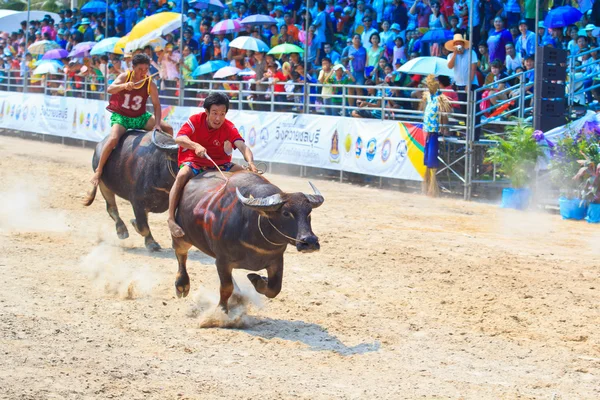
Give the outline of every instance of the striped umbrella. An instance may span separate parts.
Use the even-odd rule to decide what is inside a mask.
[[[266,15],[262,15],[259,14],[255,15],[249,16],[241,20],[241,24],[244,25],[265,25],[277,24],[277,22],[273,17]]]
[[[229,47],[241,49],[258,52],[269,52],[269,47],[262,41],[249,36],[242,36],[237,38],[230,42]]]
[[[101,55],[107,53],[113,53],[115,48],[116,43],[122,38],[116,37],[111,37],[102,40],[96,44],[92,50],[91,49],[90,55]]]
[[[59,49],[60,47],[57,42],[45,40],[42,40],[40,41],[35,42],[28,47],[28,51],[29,53],[37,55],[44,54],[49,51],[55,49]]]
[[[227,19],[219,22],[212,28],[211,33],[216,34],[225,34],[237,32],[241,31],[243,28],[239,21],[231,19]]]
[[[225,7],[221,1],[217,0],[196,0],[194,1],[188,2],[190,6],[197,9],[206,9],[209,11],[214,11],[218,12],[222,11]]]
[[[181,27],[181,14],[172,12],[164,12],[152,15],[144,19],[133,27],[126,40],[125,44],[131,43],[130,48],[139,48],[144,44],[169,33]],[[184,15],[184,21],[186,18]]]
[[[45,53],[43,57],[41,58],[44,60],[56,60],[68,57],[69,52],[67,50],[63,49],[54,49]]]

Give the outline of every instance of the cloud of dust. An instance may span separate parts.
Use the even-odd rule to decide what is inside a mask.
[[[556,224],[556,220],[551,214],[533,210],[527,211],[523,211],[507,209],[500,209],[498,216],[498,230],[502,235],[513,238],[518,239],[537,241],[558,228]]]
[[[91,252],[82,258],[80,264],[81,268],[86,272],[95,286],[109,294],[126,299],[132,299],[143,297],[151,292],[154,287],[157,286],[160,280],[158,275],[152,272],[146,264],[137,269],[124,262],[119,256],[119,252],[116,248],[105,243],[101,243],[92,249]]]
[[[241,288],[234,283],[235,287],[234,292],[230,298],[228,303],[229,307],[229,313],[225,314],[218,305],[219,297],[218,287],[213,290],[207,289],[203,287],[199,287],[192,298],[192,302],[186,314],[190,317],[199,319],[201,328],[248,328],[254,326],[258,321],[247,313],[249,310],[262,308],[264,304],[262,295],[258,294],[252,286],[244,286]]]
[[[64,211],[47,209],[43,209],[40,203],[43,189],[37,184],[29,184],[25,182],[18,182],[9,187],[7,190],[0,192],[0,231],[54,232],[63,232],[69,230],[66,220],[66,216]]]

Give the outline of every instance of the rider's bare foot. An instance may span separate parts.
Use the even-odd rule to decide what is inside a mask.
[[[94,174],[91,180],[90,181],[94,186],[98,186],[100,178],[102,174],[102,172],[101,170],[97,170]]]
[[[176,238],[183,237],[185,233],[182,229],[174,220],[170,219],[168,221],[168,226],[172,236]]]

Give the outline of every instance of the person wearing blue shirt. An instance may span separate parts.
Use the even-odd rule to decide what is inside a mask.
[[[512,36],[508,30],[504,28],[504,22],[503,18],[498,16],[494,20],[494,29],[490,31],[487,41],[488,47],[489,48],[490,62],[491,63],[496,60],[504,61],[506,57],[505,47],[507,43],[512,43],[513,41]]]
[[[130,0],[127,4],[127,8],[125,9],[124,10],[125,24],[125,28],[126,32],[130,32],[137,18],[137,11],[133,4]]]
[[[529,56],[533,56],[535,52],[535,34],[528,30],[527,20],[520,20],[519,23],[519,30],[521,34],[515,41],[515,46],[517,53],[521,54],[522,57],[525,58]]]

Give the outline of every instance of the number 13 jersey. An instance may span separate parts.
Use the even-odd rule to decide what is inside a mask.
[[[150,93],[151,81],[151,77],[147,77],[140,86],[129,91],[123,90],[117,93],[111,95],[107,109],[109,111],[128,117],[133,118],[142,116],[146,111],[146,103]],[[134,76],[133,71],[128,71],[125,83],[133,82]]]

